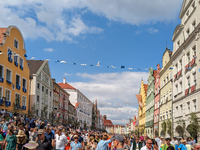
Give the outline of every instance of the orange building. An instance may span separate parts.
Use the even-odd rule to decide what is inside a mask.
[[[28,65],[26,59],[26,53],[24,40],[22,35],[19,29],[15,26],[10,26],[6,28],[0,28],[0,103],[2,108],[7,109],[8,112],[14,112],[14,108],[18,109],[19,113],[26,114],[28,113],[28,109],[29,103],[28,99],[29,85],[29,73],[30,73]],[[16,100],[20,101],[20,106],[16,107],[13,107],[14,103]]]

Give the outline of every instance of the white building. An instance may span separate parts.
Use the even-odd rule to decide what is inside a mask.
[[[67,83],[65,78],[63,78],[63,82],[61,83],[59,83],[57,84],[67,92],[70,94],[70,101],[73,106],[77,109],[77,119],[80,123],[80,125],[83,129],[84,128],[84,124],[86,124],[88,128],[89,127],[92,125],[92,104],[90,100],[83,94],[77,89]]]
[[[173,66],[173,128],[174,136],[182,136],[182,132],[178,132],[178,128],[181,126],[177,124],[177,120],[184,119],[186,124],[186,136],[189,136],[188,127],[190,124],[188,117],[191,112],[196,112],[197,116],[200,117],[200,84],[196,84],[200,82],[200,70],[199,72],[200,65],[199,61],[200,45],[200,12],[199,14],[200,9],[200,5],[199,0],[184,0],[179,17],[181,20],[181,24],[176,27],[172,38],[173,44],[173,52],[172,56]]]
[[[29,109],[33,111],[32,108],[33,107],[35,106],[36,114],[37,117],[41,117],[44,119],[49,119],[49,116],[53,109],[53,85],[52,81],[49,67],[48,62],[46,59],[45,61],[39,60],[27,60],[30,70],[30,92],[29,90],[30,98],[30,107]]]

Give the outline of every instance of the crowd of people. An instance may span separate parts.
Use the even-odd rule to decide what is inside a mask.
[[[138,137],[133,135],[129,135],[111,134],[103,133],[93,130],[76,130],[69,127],[65,127],[61,125],[53,125],[36,118],[26,117],[26,115],[21,115],[9,113],[5,110],[1,109],[0,114],[0,150],[196,150],[199,146],[193,138],[182,139],[178,139],[174,137],[172,140],[169,138],[156,137],[153,139],[149,139],[147,135]]]

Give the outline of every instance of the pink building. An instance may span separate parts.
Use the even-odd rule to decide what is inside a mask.
[[[60,121],[58,121],[64,125],[66,125],[68,122],[68,111],[69,97],[70,96],[69,93],[68,93],[63,89],[61,87],[60,91],[59,102],[60,106],[59,109],[60,117]]]
[[[160,74],[159,76],[160,72],[161,68],[160,69],[160,64],[158,64],[157,67],[157,71],[155,77],[155,81],[154,79],[155,83],[155,94],[154,109],[154,136],[157,135],[158,137],[159,133],[159,128],[158,130],[159,126],[159,110],[160,94]]]

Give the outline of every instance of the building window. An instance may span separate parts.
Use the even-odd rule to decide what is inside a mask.
[[[159,94],[160,87],[159,85],[158,88],[158,92]]]
[[[174,86],[176,87],[176,94],[178,94],[178,85]]]
[[[46,80],[47,84],[49,84],[49,80],[47,76]]]
[[[44,92],[44,86],[42,86],[42,92]]]
[[[170,81],[169,80],[168,75],[166,78],[166,82]]]
[[[189,9],[186,13],[187,16],[189,16]]]
[[[182,82],[178,83],[180,84],[180,92],[182,92]]]
[[[188,77],[187,80],[188,86],[188,90],[190,87],[190,77]]]
[[[193,28],[197,27],[196,26],[196,21],[195,19],[192,23]]]
[[[191,62],[190,61],[190,53],[188,51],[187,56],[187,63]]]
[[[180,39],[177,43],[178,49],[180,46]]]
[[[196,73],[193,74],[194,85],[196,85]]]
[[[39,95],[37,95],[37,96],[37,100],[39,103],[40,99]]]
[[[11,70],[7,68],[6,71],[6,80],[12,82],[12,71]]]
[[[20,77],[17,73],[16,76],[16,85],[20,86]]]
[[[172,72],[170,72],[170,81],[172,78]]]
[[[50,92],[50,98],[51,96],[51,90]]]
[[[196,56],[196,45],[192,47],[193,53],[193,58],[197,57]]]
[[[23,66],[24,62],[22,58],[20,56],[20,66],[24,67]]]
[[[176,116],[180,115],[179,114],[178,109],[178,105],[176,108]]]
[[[190,33],[190,31],[189,27],[186,31],[186,32],[189,36]]]
[[[24,95],[22,98],[22,106],[26,106],[26,97]]]
[[[169,92],[170,100],[172,99],[172,92],[171,91]]]
[[[0,78],[4,78],[4,66],[0,64]]]
[[[168,119],[168,111],[166,111],[166,119]]]
[[[190,102],[187,102],[188,112],[189,114],[190,112]]]
[[[15,105],[17,101],[20,102],[20,94],[16,93],[15,96]]]
[[[163,112],[163,120],[165,120],[165,114]]]
[[[175,67],[176,72],[178,72],[178,64],[176,64]]]
[[[48,94],[48,89],[46,89],[46,94]]]
[[[179,62],[180,66],[179,64],[180,67],[180,71],[182,68],[182,58]]]
[[[183,105],[180,105],[180,114],[183,114]]]
[[[12,58],[12,51],[9,47],[8,49],[8,54],[7,54],[9,58],[13,59]]]
[[[169,118],[171,118],[171,110],[169,110]]]
[[[23,80],[22,86],[24,86],[22,88],[26,89],[27,85],[27,81],[24,77]]]
[[[157,106],[159,109],[159,102],[157,102]]]
[[[0,99],[2,99],[3,95],[3,87],[0,87]]]
[[[196,104],[196,100],[193,100],[194,112],[196,112],[197,108]]]
[[[38,89],[40,89],[40,83],[38,83],[37,86]]]
[[[11,91],[7,89],[6,88],[5,93],[6,101],[11,101]]]
[[[14,47],[18,49],[19,49],[19,44],[18,40],[14,39]]]
[[[191,6],[192,6],[193,9],[196,7],[195,2],[196,1],[194,1]]]
[[[16,53],[14,53],[14,61],[16,66],[18,66],[18,56],[20,56]]]

